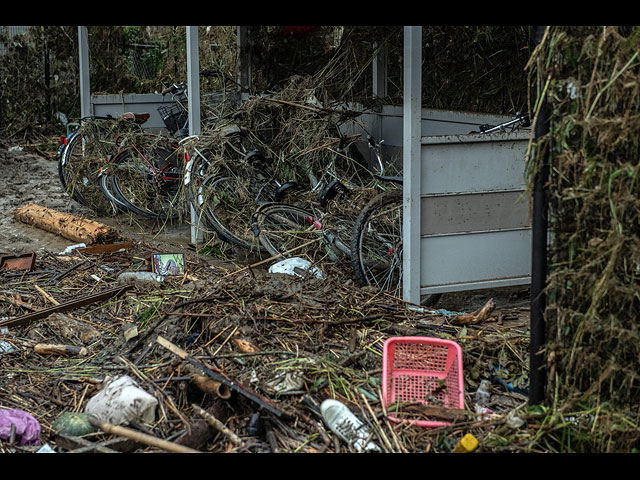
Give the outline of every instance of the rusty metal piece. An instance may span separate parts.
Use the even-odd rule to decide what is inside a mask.
[[[26,253],[28,254],[14,255],[6,255],[0,256],[0,270],[8,270],[33,271],[35,263],[36,255],[35,253]]]
[[[88,254],[96,254],[111,253],[130,248],[133,246],[133,242],[120,242],[122,243],[102,244],[98,244],[76,249],[76,252]]]
[[[25,324],[48,316],[56,312],[62,312],[67,311],[120,295],[132,287],[130,286],[123,286],[110,289],[97,294],[87,296],[82,298],[30,313],[17,318],[0,321],[0,327],[11,327]]]

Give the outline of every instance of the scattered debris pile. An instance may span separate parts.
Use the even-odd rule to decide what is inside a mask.
[[[526,302],[501,308],[485,298],[476,313],[409,309],[405,303],[384,293],[354,286],[350,279],[333,275],[321,279],[267,272],[265,268],[216,263],[192,253],[184,253],[184,269],[165,276],[155,273],[150,257],[156,253],[152,245],[135,241],[79,248],[65,254],[46,252],[37,257],[31,270],[3,269],[0,296],[2,310],[0,402],[3,410],[27,412],[40,427],[37,441],[20,443],[20,435],[0,439],[2,451],[37,451],[45,446],[57,452],[73,451],[334,452],[353,449],[328,427],[320,411],[323,400],[338,399],[371,430],[372,439],[382,452],[449,452],[465,434],[471,433],[480,441],[480,450],[526,449],[525,445],[498,446],[502,430],[526,429],[524,419],[516,425],[509,418],[526,403],[526,385],[518,385],[513,378],[526,373],[528,310]],[[406,406],[415,415],[444,419],[451,425],[430,430],[410,425],[391,425],[381,401],[382,347],[388,337],[409,335],[449,338],[460,343],[464,352],[466,411],[441,407]],[[127,418],[95,414],[96,396],[111,394],[118,384],[125,381],[127,395],[141,394],[151,406],[118,410]],[[478,414],[473,396],[483,379],[491,382],[491,402]],[[144,404],[131,400],[128,406]]]

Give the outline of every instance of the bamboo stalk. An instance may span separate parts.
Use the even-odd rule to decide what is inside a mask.
[[[202,453],[194,449],[158,438],[151,435],[124,427],[103,422],[100,421],[94,417],[90,417],[90,423],[104,432],[124,437],[147,445],[154,446],[167,451],[175,453]]]

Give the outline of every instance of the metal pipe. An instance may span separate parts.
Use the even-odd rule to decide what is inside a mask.
[[[546,326],[544,312],[546,305],[546,296],[544,291],[546,284],[547,265],[548,209],[546,186],[549,175],[549,168],[546,151],[543,151],[540,165],[534,181],[533,196],[532,245],[531,311],[530,318],[530,372],[529,405],[542,403],[545,395],[546,375],[543,350],[546,340]],[[548,111],[546,99],[542,100],[534,131],[536,141],[549,132],[549,124]],[[540,43],[546,27],[536,27],[536,43]]]

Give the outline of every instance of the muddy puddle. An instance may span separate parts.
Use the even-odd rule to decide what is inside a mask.
[[[166,245],[166,248],[181,249],[188,248],[191,241],[190,226],[181,223],[160,225],[124,215],[116,217],[97,217],[88,209],[69,199],[68,195],[64,192],[58,179],[56,159],[15,148],[0,151],[0,164],[8,174],[3,176],[0,199],[0,254],[13,254],[48,250],[52,252],[62,251],[74,242],[41,229],[13,220],[13,210],[26,204],[33,203],[62,212],[87,217],[118,229],[125,237],[147,242],[155,242]]]

